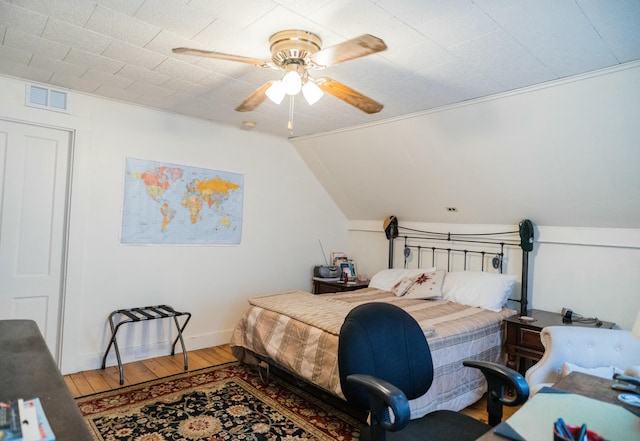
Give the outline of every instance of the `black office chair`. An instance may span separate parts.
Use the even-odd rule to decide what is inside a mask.
[[[434,411],[418,419],[410,420],[409,401],[423,395],[430,389],[433,379],[433,366],[429,345],[419,324],[406,312],[397,306],[385,303],[368,303],[356,307],[347,316],[340,332],[338,358],[341,387],[347,401],[362,411],[369,411],[370,423],[361,428],[360,441],[404,440],[455,441],[474,440],[490,430],[490,426],[462,413],[446,410]],[[463,361],[465,366],[481,369],[488,382],[488,408],[490,425],[497,425],[502,417],[502,405],[516,406],[527,400],[529,395],[529,387],[522,375],[513,370],[499,364],[479,361]],[[508,387],[515,392],[515,398],[507,399],[504,392]]]

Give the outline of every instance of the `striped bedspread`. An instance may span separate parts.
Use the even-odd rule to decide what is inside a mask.
[[[460,410],[481,398],[485,390],[484,379],[480,371],[461,366],[464,359],[477,359],[498,362],[503,361],[503,344],[502,320],[517,312],[506,308],[499,312],[464,306],[443,300],[431,301],[407,299],[373,288],[333,294],[314,295],[300,290],[249,299],[249,306],[233,332],[230,344],[234,355],[242,362],[257,363],[256,356],[269,359],[285,369],[339,397],[343,397],[339,382],[337,355],[339,329],[349,311],[359,304],[370,302],[387,302],[402,307],[420,323],[429,343],[434,364],[434,382],[429,392],[411,403],[412,417],[417,417],[438,409]]]

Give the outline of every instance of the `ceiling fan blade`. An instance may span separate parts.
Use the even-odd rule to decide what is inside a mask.
[[[314,80],[321,90],[369,114],[380,112],[384,106],[372,99],[363,95],[343,84],[327,77]]]
[[[267,61],[241,56],[212,51],[189,48],[179,47],[173,49],[173,53],[206,57],[231,61],[240,62],[253,65],[260,67],[271,68],[275,66],[269,61]]]
[[[333,46],[328,47],[317,52],[311,56],[312,61],[321,67],[325,67],[330,66],[385,50],[388,48],[382,39],[369,34],[365,34],[358,37]]]
[[[266,92],[273,83],[275,83],[275,80],[266,83],[259,88],[242,103],[238,106],[235,110],[239,112],[247,112],[253,110],[265,101],[266,97]]]

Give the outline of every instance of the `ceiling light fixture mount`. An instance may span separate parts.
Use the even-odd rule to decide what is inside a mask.
[[[311,56],[320,50],[322,46],[322,41],[319,36],[308,31],[296,30],[286,30],[275,33],[271,36],[269,40],[273,64],[279,68],[284,68],[292,63],[297,64],[302,64],[307,66],[311,66],[312,62]]]

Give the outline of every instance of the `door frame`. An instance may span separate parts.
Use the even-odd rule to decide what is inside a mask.
[[[59,298],[57,310],[56,344],[52,355],[58,368],[62,366],[62,361],[64,338],[64,329],[66,313],[67,287],[67,278],[69,263],[69,248],[70,226],[72,195],[72,189],[76,140],[76,130],[72,128],[47,124],[37,121],[22,120],[5,116],[0,114],[0,120],[16,124],[55,130],[66,132],[69,137],[69,153],[67,158],[66,181],[66,187],[64,195],[64,202],[65,206],[62,232],[62,243],[60,260],[60,277]]]

